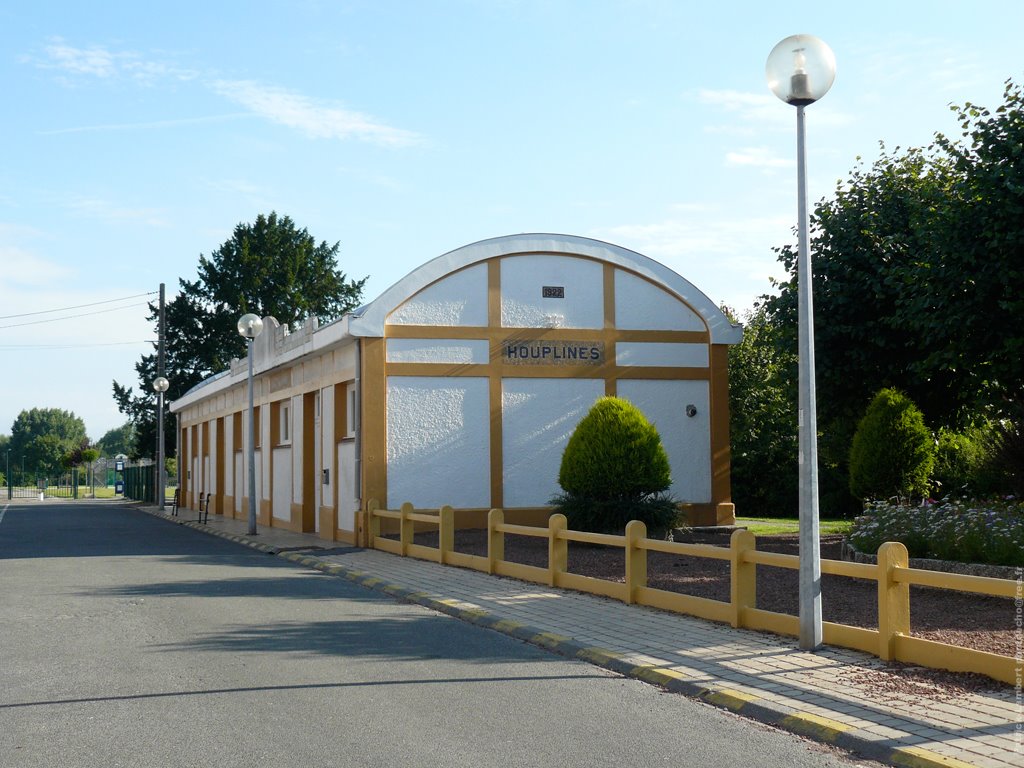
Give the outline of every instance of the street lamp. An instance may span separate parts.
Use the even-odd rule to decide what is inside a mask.
[[[821,569],[820,562],[816,425],[816,408],[811,260],[809,250],[809,223],[807,207],[804,108],[827,94],[835,78],[835,58],[831,49],[820,39],[810,35],[793,35],[775,45],[767,60],[766,73],[769,87],[776,96],[797,109],[798,243],[799,453],[799,646],[805,650],[814,650],[822,644]]]
[[[164,457],[165,445],[163,415],[164,395],[169,386],[169,380],[162,376],[158,376],[153,383],[153,388],[158,394],[157,425],[158,436],[157,445],[158,449],[157,458],[157,501],[160,512],[165,509],[165,494]]]
[[[257,535],[257,525],[255,489],[255,434],[254,409],[253,354],[252,348],[253,341],[261,332],[263,328],[263,320],[255,314],[247,313],[238,320],[237,327],[238,333],[246,339],[248,364],[248,494],[249,501],[248,518],[248,535]]]

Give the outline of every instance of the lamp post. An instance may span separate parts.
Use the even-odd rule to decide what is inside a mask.
[[[157,501],[159,510],[163,511],[165,507],[165,493],[164,460],[165,442],[163,417],[164,395],[169,386],[169,380],[162,376],[158,376],[153,383],[153,388],[158,393],[157,426],[158,437],[157,442],[157,465],[156,469],[157,479]]]
[[[255,487],[255,438],[254,405],[253,358],[253,341],[261,332],[263,328],[263,320],[255,314],[247,313],[238,320],[237,327],[238,333],[246,339],[247,347],[248,371],[248,477],[248,535],[257,535],[257,525]]]
[[[821,577],[819,531],[817,443],[811,256],[809,250],[809,221],[807,207],[804,108],[827,94],[835,78],[835,57],[828,45],[814,36],[801,34],[787,37],[775,46],[767,59],[766,72],[769,87],[776,96],[797,109],[798,242],[799,458],[799,645],[802,650],[815,650],[822,642]]]

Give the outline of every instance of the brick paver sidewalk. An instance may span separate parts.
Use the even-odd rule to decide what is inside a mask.
[[[801,734],[893,765],[998,768],[1024,768],[1024,706],[1019,693],[1005,686],[986,692],[953,691],[888,673],[883,662],[862,652],[828,647],[814,653],[797,650],[795,639],[756,632],[598,597],[338,544],[311,535],[260,527],[259,536],[248,538],[246,522],[211,514],[208,526],[195,523],[196,513],[182,510],[180,517],[161,516],[277,554],[303,565],[341,576],[396,597],[433,608],[522,639]],[[160,515],[153,507],[144,511]]]

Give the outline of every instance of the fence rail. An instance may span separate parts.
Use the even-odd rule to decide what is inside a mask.
[[[487,557],[454,551],[454,511],[448,506],[435,510],[416,510],[407,502],[398,510],[383,510],[371,499],[366,511],[370,546],[380,550],[552,586],[578,590],[741,627],[794,636],[799,635],[799,618],[758,608],[756,598],[756,566],[799,569],[799,556],[758,551],[754,534],[741,529],[732,534],[729,548],[648,539],[643,522],[631,521],[622,536],[568,530],[565,516],[554,513],[545,528],[504,523],[504,510],[490,509],[487,520]],[[910,584],[1008,598],[1019,598],[1019,585],[1013,580],[937,572],[909,567],[906,546],[890,541],[880,547],[876,564],[821,560],[822,573],[877,582],[878,629],[871,629],[823,621],[823,642],[871,653],[880,658],[960,672],[978,673],[1009,684],[1017,683],[1021,661],[1014,658],[910,636]],[[726,602],[653,588],[647,585],[647,555],[649,551],[730,561],[730,600]],[[568,545],[569,541],[621,548],[625,555],[624,581],[612,581],[571,573],[568,569]],[[506,534],[548,539],[548,563],[547,568],[508,561],[504,557]],[[438,547],[414,543],[415,523],[438,528]],[[399,539],[381,537],[381,520],[397,520]]]

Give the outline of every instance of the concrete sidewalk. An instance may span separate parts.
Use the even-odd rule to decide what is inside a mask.
[[[354,547],[280,529],[260,527],[258,536],[246,536],[247,522],[210,514],[208,524],[200,524],[194,511],[181,510],[179,518],[146,506],[145,512],[284,557],[299,564],[342,577],[394,597],[425,606],[553,650],[815,739],[848,749],[862,756],[899,766],[1024,768],[1024,706],[1017,691],[1005,686],[982,692],[955,691],[887,671],[884,662],[861,652],[829,647],[814,653],[797,650],[795,639],[745,630],[603,598]]]

